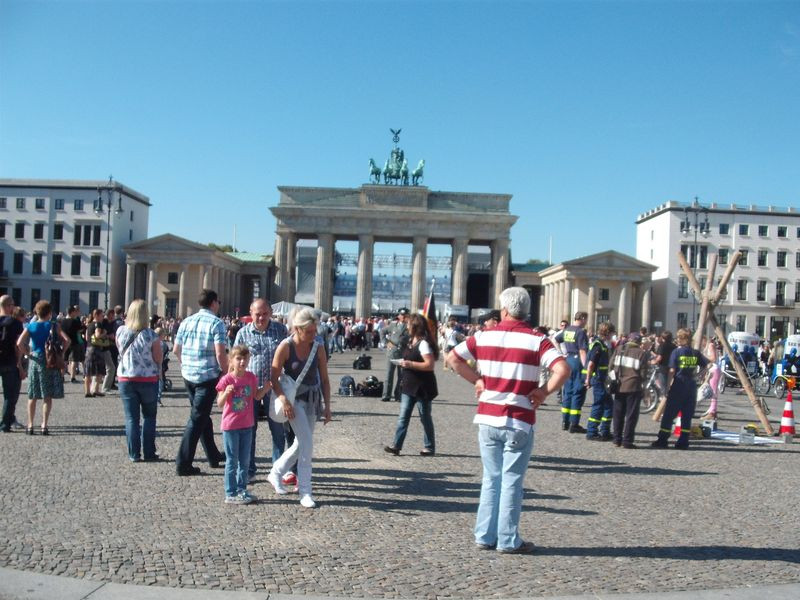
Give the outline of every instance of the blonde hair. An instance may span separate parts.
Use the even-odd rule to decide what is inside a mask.
[[[311,325],[316,325],[316,320],[314,310],[309,307],[303,307],[294,311],[291,320],[293,328],[301,328],[303,329]]]
[[[134,331],[141,331],[149,327],[149,313],[146,302],[140,298],[132,301],[128,309],[125,324],[128,328]]]
[[[676,339],[677,345],[688,345],[691,338],[691,331],[686,328],[680,328],[676,333]]]

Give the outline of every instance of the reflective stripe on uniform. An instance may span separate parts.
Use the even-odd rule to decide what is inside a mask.
[[[581,410],[579,409],[569,409],[569,414],[572,416],[581,414]]]
[[[561,411],[563,415],[564,414],[568,414],[570,410],[570,409],[566,407],[562,407]]]
[[[637,370],[640,368],[640,360],[636,358],[628,356],[617,356],[614,361],[615,366],[628,367]]]
[[[600,419],[592,418],[594,417],[589,417],[588,420],[590,422],[600,423]]]

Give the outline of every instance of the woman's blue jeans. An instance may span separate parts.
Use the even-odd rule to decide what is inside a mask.
[[[145,460],[154,460],[156,456],[156,448],[155,444],[158,388],[158,382],[119,381],[119,390],[125,414],[125,425],[129,458],[134,461],[139,461],[143,450]],[[140,421],[140,417],[143,421],[143,426]]]
[[[405,439],[415,403],[417,405],[418,411],[424,430],[423,441],[425,449],[435,453],[435,440],[434,427],[432,417],[432,401],[410,396],[406,394],[401,394],[401,406],[399,415],[393,444],[394,448],[401,449]]]
[[[483,475],[479,506],[474,533],[476,543],[491,546],[496,545],[498,549],[515,549],[524,542],[518,532],[523,494],[523,483],[533,445],[534,433],[508,427],[496,427],[479,424],[479,444],[483,467]]]

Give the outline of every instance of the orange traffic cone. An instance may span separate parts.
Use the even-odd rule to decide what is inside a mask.
[[[681,423],[682,425],[682,413],[683,412],[679,411],[677,416],[673,422],[673,433],[676,437],[680,437],[682,430]]]
[[[789,387],[786,401],[781,421],[781,425],[779,435],[788,434],[794,436],[796,433],[792,401],[792,389]]]

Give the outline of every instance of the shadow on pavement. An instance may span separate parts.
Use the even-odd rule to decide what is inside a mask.
[[[630,547],[537,547],[537,555],[565,556],[576,557],[615,557],[690,560],[721,560],[772,561],[795,563],[800,563],[800,550],[784,548],[764,548],[745,546],[679,546],[657,547],[634,546]]]

